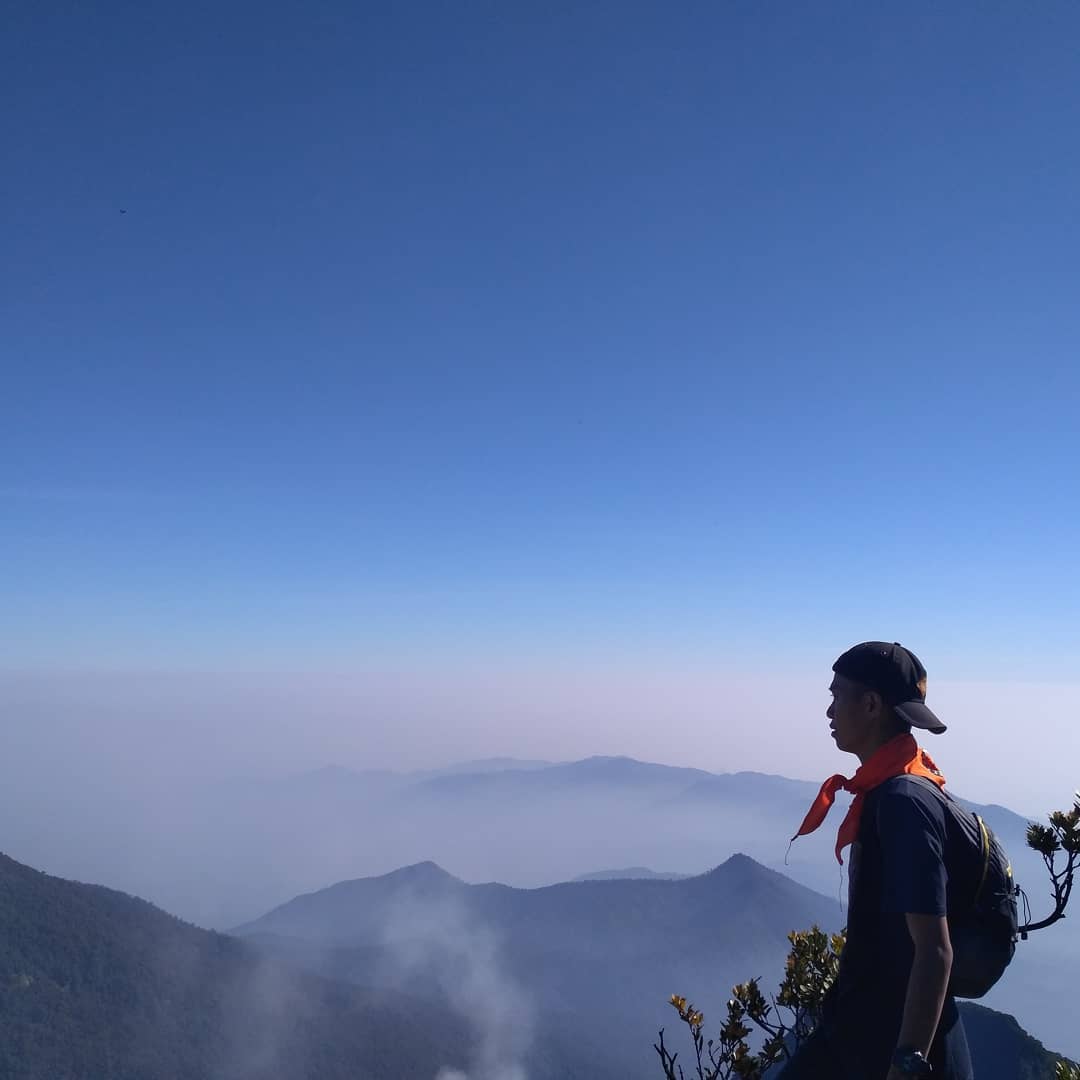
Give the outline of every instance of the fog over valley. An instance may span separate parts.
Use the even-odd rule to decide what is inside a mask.
[[[297,897],[358,879],[380,878],[410,866],[429,867],[383,915],[359,896],[345,907],[350,919],[366,919],[362,933],[313,913],[303,933],[329,944],[385,949],[376,966],[403,991],[413,983],[412,970],[434,964],[432,978],[449,989],[504,978],[498,962],[507,929],[491,922],[490,909],[463,910],[464,883],[496,882],[527,891],[598,875],[572,888],[600,887],[607,881],[645,876],[642,888],[675,885],[711,870],[739,852],[814,891],[817,921],[838,928],[845,923],[847,880],[833,856],[834,827],[788,843],[818,788],[814,783],[754,772],[715,773],[608,756],[562,763],[494,758],[410,773],[331,766],[263,779],[217,780],[144,792],[140,801],[77,785],[45,813],[29,815],[5,794],[8,854],[52,873],[121,888],[199,925],[270,938],[286,961],[297,962],[297,952],[284,946],[298,931],[270,913]],[[1069,920],[1023,944],[1008,977],[985,1001],[1017,1015],[1028,1030],[1063,1052],[1077,1052],[1066,991],[1068,965],[1080,958],[1080,939]],[[1028,883],[1036,910],[1047,904],[1041,860],[1024,845],[1025,819],[1002,807],[980,808],[1010,850],[1020,883]],[[680,976],[695,983],[703,1000],[720,1000],[740,972],[735,958],[693,946]],[[514,969],[513,993],[528,1001],[537,968],[521,960]],[[718,922],[743,919],[738,888],[729,889]],[[783,935],[758,965],[753,975],[778,970]],[[300,958],[322,974],[341,975],[337,959]],[[1056,988],[1049,1002],[1032,1008],[1034,988]],[[480,942],[474,950],[446,945],[464,937]],[[488,958],[483,970],[471,971],[477,950]],[[703,972],[693,977],[690,956],[702,956]],[[656,986],[658,957],[645,966]],[[634,1009],[646,1009],[644,982]],[[708,932],[707,921],[694,923],[694,935]],[[460,1008],[475,1013],[465,990]],[[678,963],[665,978],[679,979]]]

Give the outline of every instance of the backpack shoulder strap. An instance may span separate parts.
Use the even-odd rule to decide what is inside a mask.
[[[954,815],[964,815],[974,820],[977,830],[978,859],[976,872],[977,880],[972,901],[974,906],[979,903],[990,872],[994,836],[981,815],[964,807],[950,793],[927,778],[908,773],[911,779],[920,783],[936,792]],[[1011,873],[1010,866],[1007,871]]]
[[[956,809],[963,809],[949,792],[927,777],[914,774],[903,774],[893,779],[900,779],[915,783],[936,795],[940,800]]]
[[[978,813],[973,815],[979,827],[982,858],[982,868],[974,896],[974,902],[977,906],[987,879],[990,866],[991,848],[991,835],[982,817]]]

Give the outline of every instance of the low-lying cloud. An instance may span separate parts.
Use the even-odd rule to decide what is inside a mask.
[[[474,1040],[467,1073],[449,1064],[440,1070],[435,1080],[528,1080],[524,1060],[532,1040],[535,1010],[527,991],[506,973],[499,960],[499,941],[494,933],[468,916],[461,905],[446,899],[430,901],[416,896],[399,905],[384,929],[384,941],[397,970],[394,977],[407,983],[416,976],[434,977],[450,1008],[467,1022]]]

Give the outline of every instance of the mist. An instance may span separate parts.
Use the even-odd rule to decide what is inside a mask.
[[[229,931],[300,895],[430,860],[463,881],[533,888],[630,866],[694,876],[741,852],[830,898],[841,922],[847,879],[832,854],[834,829],[789,842],[823,775],[850,765],[825,740],[824,718],[809,715],[816,683],[627,674],[623,682],[543,678],[536,672],[410,681],[403,677],[209,674],[7,675],[2,683],[12,719],[5,726],[0,807],[5,823],[2,848],[10,857],[59,876],[100,883],[140,896],[196,925]],[[925,741],[959,796],[1007,805],[1036,818],[1068,802],[1076,783],[1072,732],[1055,730],[1074,705],[1075,689],[1067,686],[937,686],[934,705],[952,726],[943,738]],[[454,972],[441,989],[479,1049],[471,1063],[448,1062],[442,1080],[465,1068],[468,1080],[520,1080],[532,1022],[529,986],[507,983],[490,929],[442,911],[404,912],[386,934],[396,942],[395,971],[381,981],[410,990],[408,973],[418,967]],[[1031,1030],[1064,1047],[1069,1027],[1053,1010],[1024,1017],[1024,1004],[1080,947],[1071,925],[1061,924],[1052,941],[1024,949],[998,1005],[1018,1014]],[[1038,914],[1045,871],[1023,844],[1024,818],[1004,817],[1010,854]],[[497,1029],[515,1033],[509,1045],[487,1030],[483,1006],[493,995],[512,1010]],[[639,766],[593,753],[664,763],[667,767]],[[731,719],[719,723],[720,698]]]
[[[0,763],[6,851],[16,858],[62,876],[107,883],[142,896],[201,925],[227,929],[298,893],[431,858],[466,880],[534,886],[612,867],[642,865],[663,871],[698,873],[740,849],[771,865],[783,860],[798,808],[766,820],[740,817],[739,808],[694,807],[695,840],[688,843],[674,790],[648,797],[616,789],[561,794],[556,804],[529,803],[450,800],[422,786],[427,774],[455,762],[499,756],[554,762],[609,754],[721,773],[749,770],[812,781],[853,766],[828,740],[818,676],[763,679],[694,671],[584,671],[565,667],[508,671],[313,673],[6,673],[0,683],[7,710]],[[943,684],[933,689],[933,704],[951,726],[945,737],[923,739],[957,793],[979,802],[1003,804],[1033,818],[1068,800],[1077,783],[1078,735],[1060,718],[1080,713],[1080,686]],[[838,884],[824,847],[815,887],[834,895]],[[814,862],[804,842],[793,858]]]
[[[385,973],[385,983],[412,983],[417,975],[435,973],[438,987],[453,1011],[467,1023],[473,1056],[468,1073],[448,1064],[440,1070],[435,1080],[528,1080],[524,1060],[533,1036],[535,1007],[526,990],[505,970],[500,957],[501,944],[492,929],[472,920],[462,905],[446,899],[433,903],[414,897],[400,904],[383,927],[383,942],[392,971]]]
[[[0,693],[5,703],[0,780],[30,800],[52,791],[133,797],[208,782],[273,777],[330,765],[408,771],[497,756],[558,761],[612,754],[715,771],[756,770],[816,781],[851,764],[837,755],[825,729],[826,679],[817,671],[775,675],[667,667],[577,667],[562,665],[483,669],[399,668],[345,672],[55,671],[0,671]],[[931,702],[951,728],[945,737],[923,739],[954,787],[979,801],[1000,803],[1030,814],[1042,812],[1047,799],[1065,798],[1077,785],[1072,762],[1080,759],[1080,731],[1066,719],[1080,712],[1080,683],[942,682],[932,685]]]

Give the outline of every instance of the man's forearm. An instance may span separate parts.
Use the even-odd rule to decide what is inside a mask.
[[[952,961],[952,950],[946,946],[916,950],[912,964],[907,987],[904,1011],[897,1045],[920,1050],[927,1055],[936,1032],[947,990]]]

